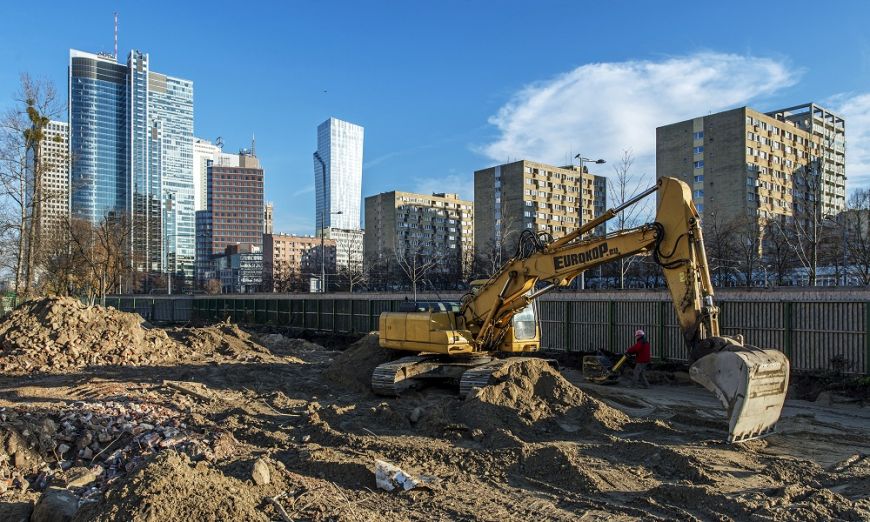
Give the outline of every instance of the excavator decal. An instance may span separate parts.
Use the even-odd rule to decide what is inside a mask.
[[[600,258],[608,252],[608,244],[605,242],[584,252],[576,254],[567,254],[563,256],[558,256],[554,257],[554,266],[555,270],[559,270],[592,260],[595,260]]]

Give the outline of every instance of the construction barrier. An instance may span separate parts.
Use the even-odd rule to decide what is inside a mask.
[[[720,323],[723,335],[743,334],[747,344],[783,350],[789,357],[794,371],[838,370],[844,372],[870,375],[870,300],[845,300],[793,301],[780,299],[794,294],[769,292],[765,296],[741,299],[720,295],[717,302],[721,310]],[[106,304],[125,311],[134,311],[151,321],[182,323],[190,321],[218,321],[229,319],[239,324],[280,326],[343,333],[377,330],[380,312],[397,310],[404,297],[387,294],[255,294],[224,296],[107,296]],[[639,296],[612,292],[606,295],[550,294],[538,300],[543,348],[548,350],[593,352],[600,349],[621,352],[633,341],[634,331],[639,328],[647,332],[655,357],[660,360],[685,361],[687,355],[671,301],[666,293]],[[442,295],[424,299],[457,300],[459,295]]]

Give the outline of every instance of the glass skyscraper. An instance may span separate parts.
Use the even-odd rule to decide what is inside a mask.
[[[69,74],[71,177],[71,214],[96,223],[109,214],[126,217],[130,225],[130,264],[136,270],[153,273],[167,273],[192,281],[195,250],[195,232],[193,158],[193,85],[191,81],[168,76],[151,71],[148,54],[137,51],[131,51],[126,65],[118,64],[114,57],[71,50]]]
[[[356,230],[360,228],[361,187],[362,173],[364,130],[361,126],[334,118],[330,118],[317,127],[317,151],[314,156],[314,165],[316,196],[316,227],[319,232],[323,228],[334,228]],[[324,186],[324,165],[326,169]]]

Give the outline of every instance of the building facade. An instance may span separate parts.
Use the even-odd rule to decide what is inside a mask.
[[[454,270],[464,275],[470,273],[474,247],[474,209],[472,201],[459,199],[458,194],[438,193],[428,195],[396,191],[390,191],[365,198],[365,224],[364,257],[366,266],[373,266],[387,262],[397,255],[420,254],[426,258],[444,260],[438,264],[443,270]]]
[[[28,210],[36,213],[36,226],[43,245],[49,245],[54,241],[63,241],[66,237],[66,224],[69,217],[69,134],[67,122],[49,121],[44,130],[44,136],[40,145],[40,165],[38,174],[34,169],[32,156],[28,155],[28,170],[26,195],[28,199]],[[41,193],[38,197],[38,201],[33,201],[36,177],[39,173],[41,184]]]
[[[207,280],[220,281],[220,293],[253,293],[262,291],[263,281],[263,253],[260,248],[252,245],[230,245],[225,248],[224,252],[211,256]]]
[[[474,178],[474,235],[475,255],[501,259],[513,255],[521,230],[531,230],[537,233],[549,233],[555,238],[566,235],[603,213],[607,204],[607,178],[589,173],[576,166],[560,167],[524,160],[476,171]],[[606,231],[602,225],[594,233],[602,234]]]
[[[195,211],[207,210],[207,200],[208,166],[209,162],[215,162],[221,157],[222,151],[220,146],[214,144],[207,140],[199,138],[194,138],[193,151],[194,178],[195,200]]]
[[[167,273],[186,282],[192,282],[195,251],[195,191],[193,169],[193,85],[191,81],[151,71],[149,54],[131,50],[126,65],[118,64],[115,57],[71,50],[69,69],[69,151],[72,159],[70,209],[72,215],[96,223],[109,215],[124,216],[129,224],[130,265],[133,269],[148,273]]]
[[[345,271],[358,271],[362,270],[364,260],[363,255],[364,240],[365,232],[360,229],[344,229],[332,227],[325,230],[324,237],[335,241],[336,245],[336,269],[338,272]]]
[[[312,277],[319,278],[321,273],[321,241],[319,237],[311,236],[269,233],[264,235],[263,241],[264,267],[264,277],[267,286],[265,290],[278,292],[296,290],[306,290],[310,287],[309,283]],[[323,248],[325,255],[323,268],[329,276],[336,273],[336,242],[332,239],[324,239]]]
[[[243,152],[232,158],[226,158],[227,154],[222,154],[218,163],[211,162],[208,167],[207,210],[197,212],[197,273],[207,271],[210,257],[225,251],[228,246],[237,245],[250,245],[258,249],[262,248],[264,210],[263,201],[264,172],[257,158],[249,153]],[[198,274],[197,280],[202,282],[203,278]]]
[[[845,120],[813,103],[765,113],[743,107],[664,126],[657,129],[656,175],[677,177],[692,187],[693,201],[707,223],[728,224],[747,217],[760,223],[780,216],[789,217],[805,214],[812,207],[825,216],[834,216],[845,208]]]
[[[266,202],[264,205],[264,223],[263,234],[273,234],[273,202]]]

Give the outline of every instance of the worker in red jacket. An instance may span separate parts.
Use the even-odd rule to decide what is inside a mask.
[[[635,334],[636,342],[626,351],[626,355],[635,354],[635,366],[632,381],[634,386],[640,386],[644,388],[649,388],[649,383],[646,377],[646,369],[651,360],[651,352],[650,343],[645,339],[645,331],[638,329]]]

